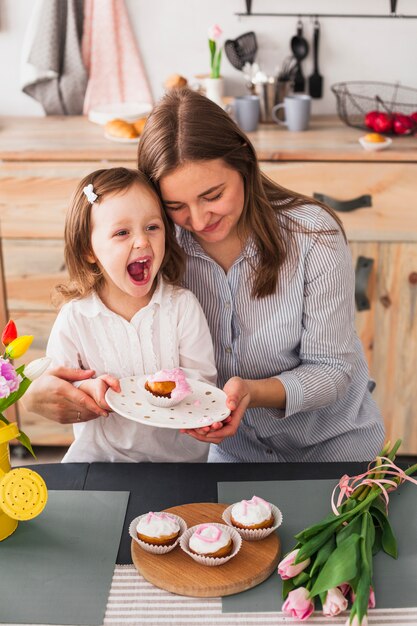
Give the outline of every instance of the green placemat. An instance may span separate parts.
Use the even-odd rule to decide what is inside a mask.
[[[374,557],[374,584],[376,596],[377,608],[404,608],[417,606],[417,486],[409,484],[403,484],[398,491],[390,494],[389,517],[398,545],[399,558],[396,560],[381,552]],[[306,527],[319,521],[331,512],[330,497],[337,480],[309,480],[305,481],[227,482],[218,484],[218,502],[231,503],[257,495],[269,501],[279,507],[283,515],[283,522],[278,531],[282,544],[283,555],[295,545],[294,535]],[[275,573],[267,581],[252,589],[235,595],[222,598],[222,612],[235,612],[280,611],[282,606],[282,585],[280,577]]]
[[[49,491],[48,503],[42,514],[34,520],[20,523],[14,534],[0,543],[0,622],[43,624],[102,625],[130,492],[72,491]]]

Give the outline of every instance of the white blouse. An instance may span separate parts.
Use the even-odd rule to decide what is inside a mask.
[[[96,293],[82,299],[73,300],[62,307],[52,329],[47,348],[47,355],[53,359],[52,368],[61,365],[73,368],[94,369],[96,376],[110,374],[118,378],[154,373],[160,369],[181,367],[188,377],[216,384],[216,374],[212,343],[207,323],[200,305],[194,295],[189,291],[171,286],[160,280],[149,304],[137,312],[129,322],[107,308]],[[209,446],[175,430],[158,428],[135,423],[113,412],[107,417],[100,417],[91,421],[74,424],[74,441],[64,458],[63,462],[136,462],[141,461],[164,462],[205,462]]]

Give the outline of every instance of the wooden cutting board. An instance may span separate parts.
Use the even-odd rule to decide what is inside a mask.
[[[276,569],[280,555],[280,539],[274,531],[262,541],[242,541],[242,547],[236,556],[221,566],[210,567],[199,564],[181,550],[179,546],[165,555],[156,555],[142,550],[136,542],[132,540],[131,551],[133,563],[144,578],[157,587],[179,595],[198,597],[216,597],[234,594],[251,588],[263,582]],[[228,505],[213,503],[193,503],[166,509],[166,511],[182,517],[190,527],[200,523],[215,522],[224,523],[221,517],[222,513]]]

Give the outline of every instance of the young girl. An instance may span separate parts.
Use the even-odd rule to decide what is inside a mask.
[[[94,172],[83,179],[76,190],[67,216],[65,230],[65,256],[70,282],[66,285],[58,285],[57,290],[67,302],[60,310],[49,339],[47,352],[55,364],[95,371],[95,377],[79,383],[80,389],[91,397],[103,411],[102,417],[84,423],[79,410],[74,428],[75,440],[62,461],[69,462],[115,461],[120,462],[149,461],[161,462],[176,461],[206,461],[209,446],[175,430],[159,428],[138,424],[109,411],[104,396],[108,388],[120,391],[119,378],[153,373],[163,368],[181,367],[189,377],[215,384],[216,376],[211,338],[202,309],[192,293],[178,287],[184,264],[182,252],[176,243],[172,227],[161,210],[160,201],[144,176],[138,172],[121,167]]]

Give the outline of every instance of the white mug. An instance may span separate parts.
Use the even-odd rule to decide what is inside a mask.
[[[272,112],[272,116],[277,124],[284,125],[291,131],[303,131],[307,129],[309,125],[311,106],[311,96],[304,94],[293,94],[285,97],[284,102],[273,107]],[[283,121],[278,118],[276,112],[283,108],[285,112],[285,120]]]

